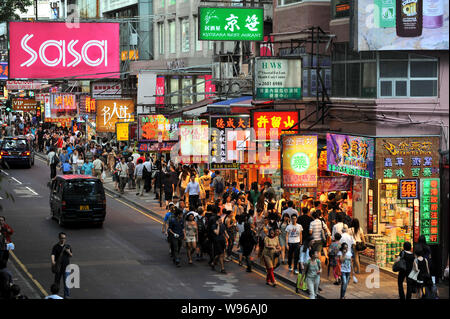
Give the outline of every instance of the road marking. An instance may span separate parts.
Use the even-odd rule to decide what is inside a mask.
[[[134,210],[151,219],[161,224],[163,224],[164,223],[160,221],[153,217],[130,205],[108,194],[105,194],[108,196],[118,201]],[[304,295],[295,293],[295,290],[292,289],[278,282],[277,285],[287,290],[292,293],[301,297],[305,299],[309,299],[309,297],[305,296]],[[257,271],[253,269],[253,273],[257,274],[258,275],[263,278],[266,278],[266,276],[258,271]],[[239,263],[237,261],[233,259],[233,262],[237,264]]]
[[[27,189],[35,195],[40,195],[37,193],[29,187],[26,187]]]
[[[19,265],[26,274],[33,282],[38,288],[44,296],[47,296],[48,294],[39,282],[35,279],[33,277],[26,267],[11,250],[10,253],[10,254],[13,258]]]
[[[15,178],[13,177],[10,178],[12,179],[21,185],[23,183],[21,182]]]
[[[8,176],[10,175],[6,172],[7,171],[2,170],[1,171],[1,172]]]

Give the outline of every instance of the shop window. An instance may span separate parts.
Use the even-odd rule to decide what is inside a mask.
[[[179,87],[179,78],[177,77],[172,77],[170,80],[170,93],[171,95],[170,100],[171,105],[178,106],[179,104],[179,91],[178,93]]]
[[[360,64],[358,63],[350,63],[346,65],[347,69],[346,76],[348,80],[347,81],[347,96],[350,97],[356,97],[360,96]]]
[[[363,62],[365,63],[361,63],[362,70],[361,79],[361,96],[364,98],[372,98],[376,97],[376,63],[374,62]]]
[[[196,102],[200,101],[204,99],[205,99],[205,95],[200,93],[206,92],[205,91],[205,78],[203,77],[197,77],[196,80]]]
[[[411,80],[410,83],[410,88],[411,92],[410,96],[415,97],[428,97],[437,96],[437,80]]]
[[[164,25],[163,23],[159,23],[158,25],[159,41],[159,54],[164,54]]]
[[[193,103],[193,80],[192,76],[187,76],[182,79],[182,104],[184,105],[188,105]]]

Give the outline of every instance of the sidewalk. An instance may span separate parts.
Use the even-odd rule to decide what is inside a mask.
[[[393,273],[388,273],[384,271],[379,271],[379,283],[378,287],[373,281],[374,271],[363,259],[361,263],[361,273],[357,275],[358,283],[354,284],[352,278],[347,288],[346,299],[398,299],[397,276]],[[130,190],[126,187],[123,195],[114,190],[114,184],[111,177],[107,177],[104,183],[105,190],[112,195],[121,199],[129,204],[147,212],[162,220],[166,212],[165,207],[165,201],[163,201],[163,208],[160,208],[159,201],[154,199],[156,195],[152,192],[148,193],[144,193],[144,196],[136,196],[136,189]],[[320,287],[322,290],[319,294],[319,298],[332,299],[338,299],[340,295],[340,286],[333,285],[334,279],[330,269],[330,277],[327,276],[327,266],[323,265],[323,269]],[[296,275],[288,271],[288,265],[280,265],[275,271],[275,275],[278,280],[294,287],[296,286]],[[449,290],[447,285],[438,285],[440,299],[449,299]],[[255,268],[265,272],[265,267],[261,264],[256,256],[253,256],[254,264]]]
[[[20,288],[20,294],[25,296],[29,299],[41,299],[45,296],[43,294],[23,270],[12,255],[10,255],[9,260],[7,265],[7,269],[11,272],[14,284],[17,284]]]

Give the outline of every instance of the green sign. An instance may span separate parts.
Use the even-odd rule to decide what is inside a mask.
[[[223,41],[262,41],[263,37],[264,13],[263,8],[258,8],[202,7],[198,7],[199,27],[199,40],[203,40],[208,41],[212,40]]]
[[[440,179],[421,179],[421,194],[420,217],[420,235],[424,235],[428,244],[439,244],[439,217],[440,195]]]

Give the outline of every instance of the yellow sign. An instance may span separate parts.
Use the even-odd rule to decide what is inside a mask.
[[[133,100],[121,100],[118,99],[114,100],[96,100],[96,132],[115,132],[115,124],[118,122],[134,122],[134,104]]]
[[[116,137],[117,141],[128,141],[129,139],[129,123],[116,123]]]

